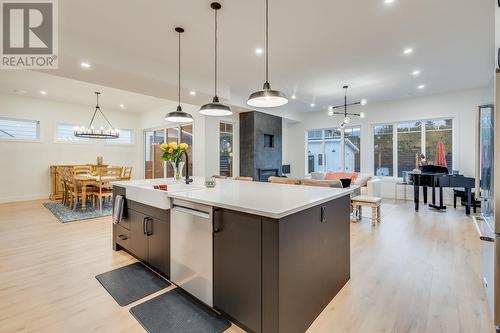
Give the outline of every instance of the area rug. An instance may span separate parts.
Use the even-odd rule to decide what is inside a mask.
[[[227,330],[231,326],[230,322],[214,312],[207,306],[195,299],[179,288],[174,289],[133,307],[129,311],[139,322],[148,333],[190,333],[194,332],[201,333],[221,333]]]
[[[115,300],[120,306],[124,306],[143,298],[171,285],[168,281],[161,277],[141,263],[137,262],[108,272],[97,275],[96,278]]]
[[[88,205],[86,210],[82,212],[80,205],[74,210],[72,210],[68,207],[59,202],[48,202],[43,204],[43,206],[53,213],[53,214],[60,222],[64,223],[77,221],[96,218],[101,217],[110,216],[112,213],[112,206],[103,206],[101,213],[98,208],[93,208]]]

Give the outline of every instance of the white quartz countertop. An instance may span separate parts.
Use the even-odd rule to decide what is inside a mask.
[[[276,184],[258,182],[240,181],[229,179],[216,179],[216,188],[208,188],[204,186],[204,177],[194,177],[194,183],[187,185],[180,181],[176,182],[172,179],[135,180],[114,182],[114,185],[125,187],[128,199],[163,209],[171,209],[171,199],[179,199],[242,212],[278,219],[351,193],[353,189],[332,188],[296,185]],[[169,190],[165,191],[157,190],[152,187],[157,184],[167,184]]]
[[[352,193],[352,189],[318,187],[297,185],[275,184],[268,183],[217,179],[217,184],[215,188],[206,188],[175,192],[167,194],[169,197],[208,205],[267,217],[275,219],[279,219],[289,215],[337,198]]]

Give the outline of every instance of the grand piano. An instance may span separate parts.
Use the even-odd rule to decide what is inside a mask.
[[[415,211],[419,210],[420,187],[423,186],[423,194],[424,204],[427,204],[427,189],[432,187],[432,203],[429,204],[429,207],[439,210],[443,210],[447,208],[443,203],[443,187],[458,188],[464,188],[466,199],[466,214],[469,215],[472,202],[472,190],[475,186],[475,179],[471,177],[466,177],[462,175],[453,175],[448,173],[448,169],[445,167],[433,165],[420,166],[420,172],[409,172],[409,184],[414,185],[414,195]],[[436,187],[439,191],[439,204],[436,204]]]

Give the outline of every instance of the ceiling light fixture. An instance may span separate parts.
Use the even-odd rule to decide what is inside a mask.
[[[412,73],[413,76],[417,76],[421,74],[421,71],[419,70],[414,70]]]
[[[292,94],[291,99],[295,100],[296,99],[296,95],[293,95]]]
[[[233,114],[229,106],[219,102],[219,99],[217,95],[217,83],[218,49],[218,11],[222,8],[221,4],[217,2],[211,2],[210,7],[214,10],[215,26],[215,34],[214,32],[215,40],[215,55],[214,78],[214,96],[212,102],[204,105],[200,108],[199,113],[204,115],[211,116],[228,116]]]
[[[417,88],[421,90],[425,88],[425,85],[421,84],[420,86],[419,84]]]
[[[167,121],[177,123],[186,123],[193,122],[193,118],[192,115],[183,111],[181,105],[181,46],[181,35],[185,30],[181,27],[176,27],[175,30],[178,34],[178,105],[176,111],[170,112],[166,114],[165,119]]]
[[[384,0],[385,4],[390,4],[394,3],[395,0],[385,0],[385,2]]]
[[[127,107],[123,104],[119,104],[119,107],[123,109],[124,109]]]
[[[348,113],[347,111],[347,107],[349,106],[358,105],[366,105],[366,99],[361,100],[361,101],[348,104],[347,101],[347,93],[348,87],[347,85],[342,87],[345,89],[344,102],[344,104],[335,106],[330,106],[328,110],[328,115],[332,114],[338,115],[342,115],[345,117],[340,125],[342,127],[351,122],[349,121],[351,120],[349,116],[357,116],[361,118],[362,118],[366,117],[364,113]],[[344,108],[344,112],[334,112],[333,110],[339,108]],[[363,103],[364,100],[364,104]]]
[[[255,51],[255,52],[257,55],[261,55],[263,53],[263,49],[261,48],[257,48]]]
[[[367,105],[367,99],[361,99],[360,104],[363,106]]]
[[[311,107],[315,107],[315,103],[311,103],[310,106]]]
[[[269,0],[266,0],[266,34],[265,38],[266,42],[265,49],[265,54],[266,58],[265,65],[265,78],[266,80],[263,86],[263,89],[255,92],[250,95],[247,104],[253,107],[259,107],[263,108],[276,107],[284,105],[288,103],[288,99],[284,93],[278,90],[272,90],[269,81]]]
[[[413,51],[413,48],[407,48],[402,52],[406,55],[409,55],[413,53],[414,49]]]
[[[188,93],[192,96],[195,96],[196,94],[196,92],[195,91],[191,91]]]
[[[48,93],[44,90],[42,90],[41,89],[40,94],[45,95]]]
[[[85,62],[81,62],[80,65],[81,67],[86,69],[91,68],[91,65],[89,63]]]
[[[96,139],[114,139],[119,138],[119,129],[113,127],[108,119],[105,115],[100,108],[99,103],[99,98],[100,92],[95,92],[96,98],[96,105],[94,113],[91,119],[90,123],[87,127],[81,126],[74,127],[74,136],[79,137],[89,138]],[[99,112],[109,125],[108,127],[101,127],[97,131],[93,125],[97,112]]]

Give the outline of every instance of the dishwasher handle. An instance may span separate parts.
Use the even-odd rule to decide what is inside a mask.
[[[474,215],[473,217],[473,222],[475,226],[477,232],[480,239],[480,240],[490,242],[495,242],[495,235],[484,234],[480,229],[478,224],[477,219]]]
[[[174,205],[173,210],[176,211],[191,215],[199,217],[206,219],[210,219],[210,214],[206,212],[201,211],[179,206]]]

